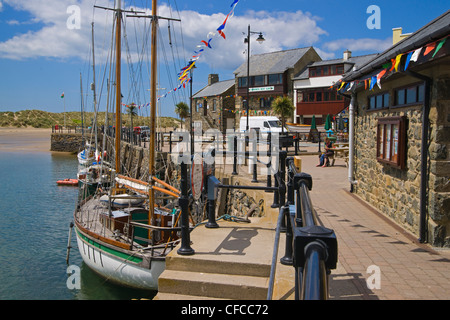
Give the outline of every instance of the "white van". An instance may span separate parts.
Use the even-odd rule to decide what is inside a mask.
[[[254,129],[258,130],[262,133],[275,132],[282,132],[282,126],[281,122],[277,117],[271,116],[249,116],[249,130]],[[247,122],[247,118],[248,117],[244,116],[240,118],[240,125],[239,132],[245,132],[246,130]],[[288,130],[284,130],[285,132]]]

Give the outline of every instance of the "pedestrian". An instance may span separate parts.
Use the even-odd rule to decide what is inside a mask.
[[[324,167],[329,166],[329,157],[333,156],[334,155],[334,151],[332,150],[333,146],[332,142],[331,141],[327,136],[325,139],[325,151],[320,157],[320,161],[318,165],[315,167]]]

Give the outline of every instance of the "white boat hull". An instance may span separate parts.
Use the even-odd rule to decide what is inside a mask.
[[[124,286],[138,289],[153,290],[157,290],[158,286],[158,278],[165,268],[165,260],[155,260],[151,261],[151,269],[143,268],[130,261],[125,257],[120,257],[111,250],[102,250],[102,245],[92,240],[88,240],[82,236],[78,229],[76,233],[78,248],[83,260],[89,268],[108,280]]]

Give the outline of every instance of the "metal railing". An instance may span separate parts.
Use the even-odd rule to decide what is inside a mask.
[[[272,298],[273,283],[276,264],[276,254],[278,250],[279,234],[282,230],[281,222],[286,221],[286,237],[285,254],[279,261],[285,265],[292,265],[295,270],[295,300],[328,300],[328,277],[330,270],[336,268],[337,260],[337,239],[334,231],[321,225],[312,204],[309,192],[312,188],[312,179],[310,175],[298,172],[295,166],[293,158],[287,158],[286,163],[288,170],[287,196],[288,200],[285,206],[280,209],[273,259],[268,299]]]

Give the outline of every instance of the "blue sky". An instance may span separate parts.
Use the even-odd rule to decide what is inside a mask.
[[[91,22],[95,23],[96,76],[100,110],[104,112],[106,103],[106,88],[100,93],[100,81],[108,78],[105,64],[110,39],[111,15],[100,9],[93,9],[93,4],[109,7],[114,7],[114,0],[0,0],[0,107],[0,111],[15,111],[31,109],[59,112],[68,111],[79,111],[81,103],[80,79],[82,75],[85,109],[92,112],[93,98],[88,86],[92,82],[91,51]],[[304,47],[313,46],[323,59],[341,58],[344,50],[350,49],[354,56],[380,52],[388,48],[392,42],[392,28],[402,27],[404,33],[414,32],[449,9],[447,1],[396,1],[275,0],[240,0],[235,9],[234,16],[228,20],[225,28],[226,40],[216,35],[213,39],[213,48],[204,51],[196,64],[193,86],[194,93],[206,85],[208,73],[218,73],[222,81],[233,78],[233,73],[245,59],[244,33],[250,23],[252,31],[263,32],[266,41],[261,45],[252,40],[252,54]],[[159,78],[160,95],[178,86],[176,73],[191,57],[200,41],[205,39],[209,32],[214,32],[229,12],[232,0],[164,0],[159,0],[159,14],[163,16],[181,17],[182,23],[172,22],[171,27],[172,48],[169,43],[167,22],[161,21],[160,25]],[[144,104],[149,102],[148,66],[145,61],[139,69],[138,64],[128,65],[127,60],[135,62],[141,59],[135,46],[136,38],[143,40],[144,19],[126,18],[129,52],[124,44],[123,65],[123,89],[124,103]],[[189,89],[181,89],[177,93],[171,92],[160,102],[160,114],[164,116],[174,116],[174,104],[182,100],[188,102]],[[373,14],[366,11],[371,4],[380,7],[380,29],[369,29],[366,22]],[[151,0],[124,0],[122,7],[144,8],[151,7]],[[128,78],[130,73],[139,74],[144,80],[139,93],[133,91]],[[140,114],[148,116],[148,108],[141,108]],[[79,25],[75,25],[74,16],[79,17]],[[61,92],[65,92],[65,99],[60,98]],[[129,72],[131,67],[138,73]],[[71,5],[79,9],[78,14]]]

